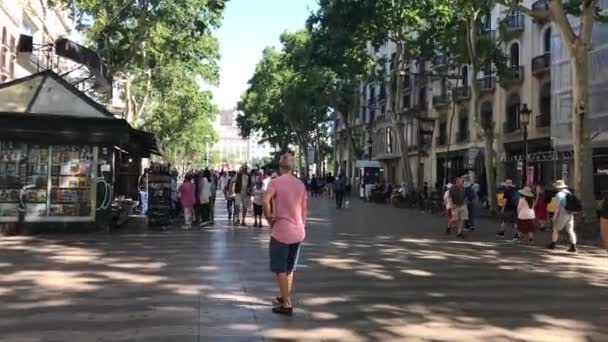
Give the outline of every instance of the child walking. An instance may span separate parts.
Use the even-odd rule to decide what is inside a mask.
[[[263,188],[263,184],[261,181],[257,181],[254,190],[253,208],[254,212],[254,227],[262,227],[263,201],[264,196],[265,192]]]
[[[524,189],[518,191],[522,195],[519,200],[517,208],[517,227],[518,231],[523,239],[523,235],[527,234],[529,243],[532,244],[534,240],[534,232],[536,227],[536,223],[534,206],[534,202],[535,196],[529,187],[524,187]]]

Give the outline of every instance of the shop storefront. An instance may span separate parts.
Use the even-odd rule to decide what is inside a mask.
[[[33,223],[44,222],[95,222],[100,205],[107,209],[112,191],[100,186],[100,183],[112,184],[116,148],[133,146],[137,140],[126,121],[117,119],[103,107],[73,87],[50,70],[0,85],[0,223],[15,222]]]
[[[483,149],[476,147],[472,147],[465,149],[455,150],[448,153],[437,153],[436,158],[436,179],[439,184],[450,182],[452,178],[464,175],[470,171],[473,171],[479,178],[478,180],[482,185],[485,178],[485,170]]]

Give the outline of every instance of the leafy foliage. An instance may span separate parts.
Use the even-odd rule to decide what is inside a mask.
[[[166,150],[179,151],[182,159],[200,152],[201,144],[213,141],[214,137],[211,122],[217,110],[211,103],[211,94],[200,89],[199,83],[216,84],[218,80],[219,46],[212,32],[219,27],[226,0],[53,0],[50,4],[70,8],[79,30],[83,31],[87,42],[98,52],[118,81],[125,84],[125,91],[122,95],[127,107],[127,118],[132,124],[141,125],[158,135]]]

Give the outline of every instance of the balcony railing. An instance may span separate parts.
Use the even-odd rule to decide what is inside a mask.
[[[452,93],[455,100],[460,101],[466,100],[470,99],[470,87],[468,86],[460,86],[462,87],[458,87],[454,88]]]
[[[513,66],[512,69],[512,75],[511,81],[514,83],[519,84],[523,83],[524,79],[524,67],[522,66]]]
[[[489,93],[494,91],[496,87],[496,77],[492,76],[486,76],[477,80],[478,86],[480,91]]]
[[[432,100],[433,102],[433,107],[436,108],[441,108],[447,106],[449,103],[449,99],[447,95],[445,94],[441,94],[443,95],[434,95]]]
[[[503,124],[503,133],[506,134],[517,132],[519,129],[519,128],[516,122],[510,121],[505,121]]]
[[[438,54],[433,57],[432,62],[433,67],[436,68],[447,66],[448,62],[448,60],[447,55],[443,54]]]
[[[551,122],[551,118],[550,115],[546,114],[540,114],[535,117],[535,123],[537,128],[544,128],[550,126]]]
[[[481,37],[483,37],[492,41],[496,41],[497,37],[497,31],[495,30],[487,29],[483,29],[481,33]]]
[[[507,15],[504,20],[504,27],[507,32],[513,33],[518,32],[522,32],[524,29],[524,22],[525,24],[524,16],[518,12],[514,14]]]
[[[535,75],[540,75],[545,73],[546,72],[550,71],[551,61],[551,54],[548,52],[542,55],[534,57],[532,60],[532,73]]]

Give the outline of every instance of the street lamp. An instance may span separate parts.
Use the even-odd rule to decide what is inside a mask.
[[[524,102],[521,106],[519,113],[519,118],[523,133],[523,137],[524,151],[522,167],[523,169],[522,180],[523,186],[527,186],[527,168],[528,146],[528,133],[527,128],[530,121],[531,111],[528,107]]]
[[[421,167],[421,158],[422,148],[426,149],[428,147],[426,143],[428,140],[432,145],[432,139],[435,126],[435,119],[418,117],[418,121],[419,123],[418,132],[419,130],[418,139],[418,184],[419,190],[422,191],[423,189],[422,185],[423,181],[421,176],[424,171]],[[426,137],[430,137],[427,140]]]

